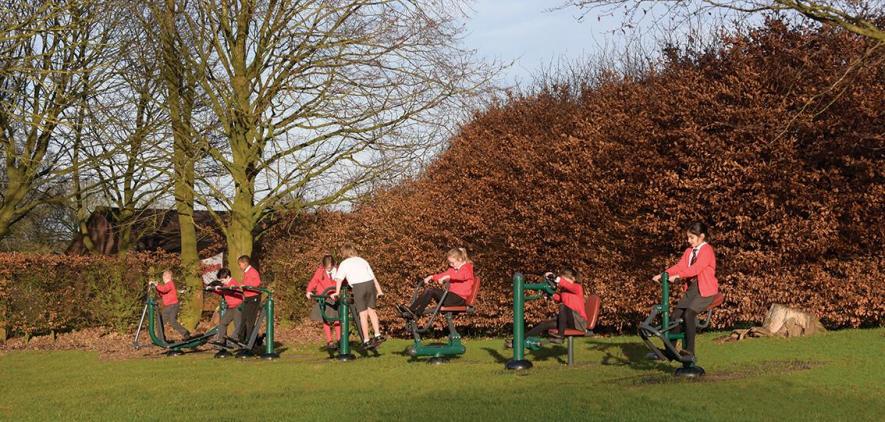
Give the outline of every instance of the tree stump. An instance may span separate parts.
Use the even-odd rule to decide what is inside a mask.
[[[716,340],[720,342],[738,341],[748,337],[766,337],[770,336],[785,337],[805,336],[827,331],[817,317],[810,313],[794,309],[781,304],[773,304],[769,310],[765,318],[761,327],[755,327],[748,329],[744,329],[734,330],[730,335]]]

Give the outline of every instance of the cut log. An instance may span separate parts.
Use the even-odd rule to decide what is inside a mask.
[[[761,327],[753,327],[749,329],[742,329],[734,330],[730,335],[713,340],[719,343],[738,341],[751,337],[767,337],[772,336],[785,337],[805,336],[827,331],[817,317],[810,313],[790,308],[780,304],[773,304],[767,314]]]

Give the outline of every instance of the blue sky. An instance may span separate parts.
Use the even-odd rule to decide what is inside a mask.
[[[583,21],[577,22],[578,10],[572,9],[549,11],[551,7],[561,4],[561,0],[476,0],[468,12],[471,16],[466,25],[465,47],[477,50],[480,57],[501,62],[514,62],[513,66],[504,72],[502,82],[511,83],[518,81],[529,82],[533,74],[561,60],[572,62],[587,56],[591,56],[615,36],[610,31],[619,25],[611,19],[604,19],[600,23],[594,16],[589,16]]]

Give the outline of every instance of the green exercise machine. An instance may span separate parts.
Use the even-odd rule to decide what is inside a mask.
[[[654,359],[676,361],[683,365],[674,372],[676,376],[693,378],[702,376],[706,373],[703,368],[697,365],[696,356],[680,354],[676,347],[677,342],[684,339],[684,333],[672,331],[682,324],[682,320],[670,320],[670,293],[669,274],[665,272],[661,274],[660,282],[662,289],[661,302],[653,306],[649,315],[639,326],[639,335],[651,352],[650,357]],[[698,320],[697,329],[700,330],[709,326],[712,316],[712,309],[724,302],[724,295],[717,293],[712,303],[707,307],[705,317]],[[663,347],[659,348],[651,339],[659,339]]]
[[[342,283],[340,294],[338,298],[334,298],[330,295],[334,292],[335,287],[330,287],[326,289],[320,294],[315,294],[311,297],[318,303],[323,320],[326,324],[333,325],[338,322],[341,327],[341,334],[338,347],[337,352],[333,357],[340,361],[350,361],[356,359],[355,355],[351,352],[350,339],[350,326],[353,324],[362,344],[365,338],[361,328],[359,314],[353,306],[352,288],[346,283]],[[327,311],[337,306],[337,316],[328,315]]]
[[[412,334],[415,343],[406,348],[406,352],[414,361],[421,357],[429,357],[428,363],[441,364],[447,362],[450,357],[460,356],[467,351],[461,340],[461,336],[454,323],[454,316],[460,314],[475,314],[474,303],[479,291],[480,282],[479,278],[475,278],[469,297],[465,298],[465,305],[457,306],[444,306],[446,297],[450,294],[450,286],[448,282],[444,283],[444,292],[437,304],[430,310],[426,310],[424,314],[430,316],[424,326],[420,326],[416,318],[405,318],[407,327]],[[440,344],[427,344],[421,336],[432,332],[434,321],[441,314],[445,317],[448,329],[447,342]],[[411,303],[415,303],[425,284],[423,279],[418,279]]]

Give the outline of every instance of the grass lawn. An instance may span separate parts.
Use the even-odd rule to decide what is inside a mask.
[[[700,335],[698,352],[708,376],[698,381],[676,380],[670,376],[675,366],[643,360],[646,351],[637,337],[589,338],[577,343],[577,368],[564,367],[565,348],[559,347],[528,355],[536,367],[523,373],[505,371],[503,363],[509,356],[500,339],[465,339],[468,354],[441,367],[411,362],[399,353],[408,343],[402,340],[388,341],[381,349],[381,356],[343,363],[331,360],[315,346],[284,350],[279,361],[214,360],[210,351],[169,358],[117,360],[100,360],[96,354],[81,352],[10,352],[0,355],[0,420],[406,420],[644,420],[828,420],[885,420],[885,329],[839,331],[809,338],[748,340],[738,343],[714,344],[711,340],[722,333]]]

